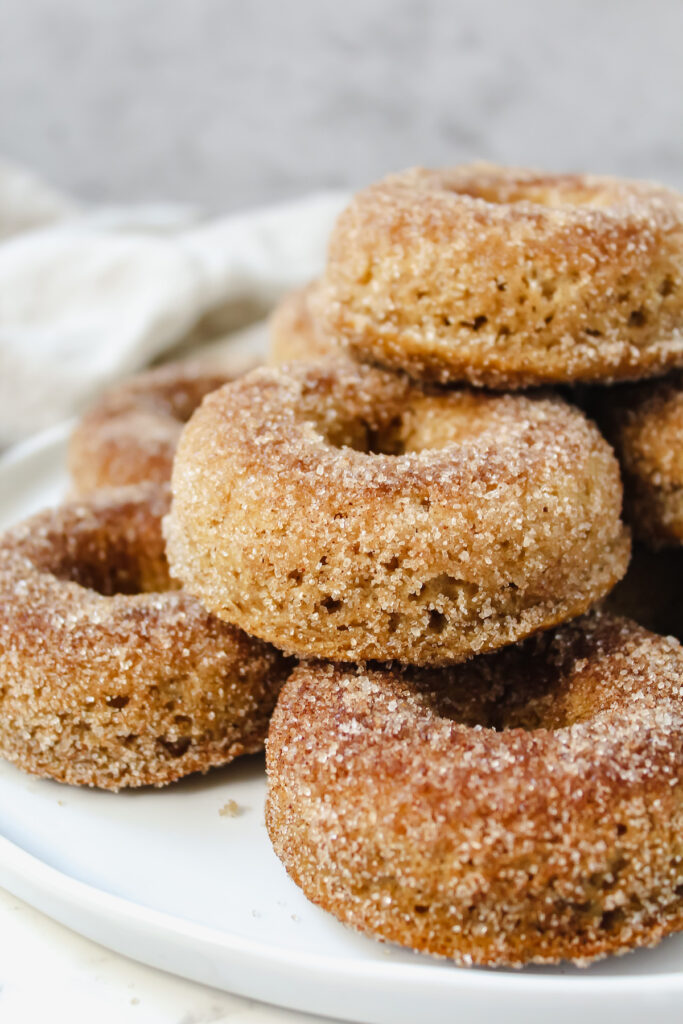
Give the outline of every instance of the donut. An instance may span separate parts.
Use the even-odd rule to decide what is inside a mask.
[[[503,645],[582,613],[626,572],[630,539],[620,520],[621,488],[616,458],[594,425],[561,398],[422,389],[403,376],[348,361],[257,370],[209,396],[184,429],[174,466],[172,509],[164,525],[172,573],[213,613],[293,654],[342,660],[393,659],[420,665],[448,664]]]
[[[5,533],[0,542],[0,755],[28,772],[72,784],[114,789],[147,785],[161,786],[192,772],[203,772],[263,747],[269,716],[290,665],[276,650],[214,617],[169,579],[160,523],[169,503],[168,489],[140,485],[111,491],[38,514]]]
[[[615,448],[621,463],[625,490],[625,512],[637,536],[653,548],[683,545],[683,375],[675,374],[662,380],[602,391],[592,398],[595,414]]]
[[[338,220],[330,240],[328,264],[315,309],[324,331],[340,339],[358,358],[405,370],[418,379],[510,389],[557,382],[626,380],[652,376],[683,363],[683,200],[679,194],[653,184],[586,175],[545,174],[485,163],[438,170],[415,169],[391,176],[359,193]]]
[[[625,576],[608,595],[604,602],[604,607],[613,613],[633,619],[641,625],[656,633],[673,636],[683,643],[683,548],[654,552],[641,544],[636,544]]]
[[[675,639],[659,637],[626,620],[595,612],[555,631],[449,669],[427,670],[302,663],[285,684],[272,719],[267,742],[268,793],[266,823],[275,852],[307,897],[342,921],[373,936],[469,965],[520,965],[570,960],[582,965],[603,956],[653,944],[683,926],[683,701],[683,651]]]
[[[277,306],[270,319],[270,340],[269,363],[275,365],[297,361],[316,362],[333,354],[342,355],[340,347],[322,331],[320,324],[311,311],[311,302],[316,293],[318,282],[311,283],[286,295]]]
[[[71,435],[68,456],[69,468],[75,494],[86,495],[104,487],[116,487],[148,481],[163,483],[169,481],[175,449],[182,427],[205,396],[239,374],[237,362],[234,369],[211,368],[194,361],[181,361],[158,367],[115,384],[87,411]]]

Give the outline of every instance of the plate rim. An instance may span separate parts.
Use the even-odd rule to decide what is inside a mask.
[[[384,963],[351,958],[343,962],[334,957],[270,945],[244,936],[239,936],[162,911],[144,905],[83,881],[50,865],[0,834],[0,871],[15,874],[29,884],[53,896],[66,897],[70,905],[90,912],[97,907],[110,918],[114,917],[145,926],[150,932],[182,935],[223,951],[250,956],[262,963],[269,961],[281,968],[315,969],[320,974],[331,972],[357,979],[359,975],[375,978],[379,975],[384,982],[405,982],[406,968],[411,974],[422,976],[434,987],[440,975],[444,980],[443,986],[478,988],[481,984],[499,989],[498,995],[511,987],[517,996],[522,988],[567,988],[567,994],[578,987],[600,989],[602,995],[626,988],[656,987],[661,992],[662,984],[670,979],[674,991],[683,991],[683,972],[665,972],[626,976],[546,974],[524,974],[521,970],[465,969],[434,971],[435,967],[448,967],[449,960],[437,958],[431,964]]]

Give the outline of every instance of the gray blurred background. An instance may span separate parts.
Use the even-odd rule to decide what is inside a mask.
[[[655,178],[683,188],[683,2],[677,0],[464,0],[7,0],[0,0],[0,154],[27,164],[58,185],[90,200],[176,199],[198,202],[213,210],[234,209],[330,186],[360,185],[389,171],[417,163],[436,165],[479,157],[556,169],[586,169]]]

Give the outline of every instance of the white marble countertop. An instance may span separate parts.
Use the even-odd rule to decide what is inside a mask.
[[[683,15],[681,0],[576,0],[562,4],[539,0],[347,0],[343,3],[212,0],[172,3],[164,0],[3,0],[0,39],[0,146],[5,156],[36,169],[48,180],[80,198],[103,202],[158,199],[183,200],[224,212],[325,188],[354,186],[415,163],[438,165],[480,158],[558,170],[586,170],[658,178],[677,187],[683,186],[683,63],[680,59]]]
[[[280,1009],[215,990],[134,962],[80,936],[55,922],[0,888],[0,1019],[5,1024],[116,1024],[282,1024],[323,1024],[322,1019]]]

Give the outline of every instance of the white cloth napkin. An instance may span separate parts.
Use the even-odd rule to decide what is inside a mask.
[[[0,449],[80,410],[99,389],[120,375],[137,370],[190,337],[196,343],[241,327],[265,315],[283,293],[315,276],[323,266],[327,238],[333,221],[349,197],[344,193],[322,193],[297,201],[206,222],[190,208],[165,205],[96,209],[79,206],[22,171],[0,161]]]

